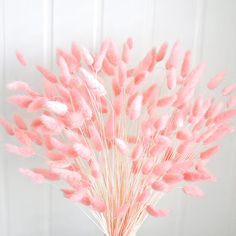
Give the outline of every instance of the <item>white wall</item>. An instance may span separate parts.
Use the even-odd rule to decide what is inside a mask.
[[[216,72],[222,69],[227,70],[227,83],[236,80],[236,0],[231,0],[97,0],[0,0],[0,76],[1,98],[1,112],[9,118],[13,108],[5,106],[5,83],[22,78],[36,84],[40,78],[33,68],[24,70],[17,63],[14,56],[15,49],[19,48],[24,52],[31,64],[43,64],[53,68],[53,53],[57,47],[69,47],[71,41],[76,41],[92,49],[96,48],[103,37],[110,36],[117,42],[123,42],[129,35],[134,38],[136,47],[135,52],[137,56],[143,55],[145,51],[153,45],[159,46],[163,40],[167,40],[171,43],[178,39],[182,41],[184,47],[193,49],[195,62],[201,59],[208,62],[207,75],[211,76]],[[71,203],[63,198],[59,192],[52,187],[43,185],[35,185],[25,178],[19,175],[17,168],[21,166],[33,166],[41,161],[37,159],[23,163],[21,159],[5,153],[1,143],[0,154],[0,236],[59,236],[100,235],[97,229],[83,214],[80,210]],[[172,214],[168,218],[156,220],[149,218],[143,226],[138,235],[187,236],[205,235],[210,236],[236,236],[236,135],[233,135],[224,142],[223,150],[212,161],[210,165],[212,170],[218,177],[218,182],[214,184],[204,184],[203,188],[207,194],[205,198],[197,200],[188,197],[177,191],[168,195],[161,201],[161,205],[173,209]],[[6,141],[6,137],[1,134],[1,142]]]

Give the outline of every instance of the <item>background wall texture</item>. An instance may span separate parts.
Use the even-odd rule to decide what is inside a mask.
[[[14,109],[6,105],[6,94],[5,87],[6,83],[15,80],[27,80],[31,84],[38,84],[40,78],[34,67],[35,64],[42,64],[53,69],[55,65],[54,54],[57,47],[64,47],[69,48],[71,41],[76,41],[92,50],[97,48],[103,38],[110,37],[119,43],[124,42],[127,37],[131,36],[135,39],[134,59],[139,58],[155,44],[158,48],[165,39],[171,44],[178,38],[182,43],[184,49],[192,49],[195,63],[201,60],[206,61],[208,65],[205,75],[207,79],[222,69],[227,72],[227,84],[236,80],[236,0],[87,0],[0,0],[0,82],[1,96],[0,112],[9,118]],[[98,230],[82,212],[70,202],[63,198],[61,193],[53,187],[48,185],[36,185],[18,173],[17,169],[22,166],[33,166],[41,162],[36,158],[31,161],[23,161],[19,158],[5,153],[2,142],[8,140],[1,131],[0,162],[0,236],[58,236],[101,235]],[[198,200],[185,196],[178,189],[164,198],[160,204],[173,210],[169,217],[155,220],[149,217],[137,235],[186,236],[206,235],[211,236],[234,236],[236,232],[236,137],[234,133],[224,143],[222,151],[216,155],[210,164],[210,168],[218,177],[218,182],[214,184],[205,184],[201,187],[206,191],[206,197]],[[20,49],[27,57],[31,65],[28,70],[23,70],[16,60],[14,54],[16,49]]]

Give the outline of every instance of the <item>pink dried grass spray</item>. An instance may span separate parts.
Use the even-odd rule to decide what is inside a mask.
[[[8,84],[8,90],[21,93],[8,98],[10,102],[31,114],[32,120],[27,122],[19,114],[15,114],[13,124],[2,118],[0,123],[7,133],[17,139],[20,145],[6,144],[6,149],[11,153],[27,158],[35,158],[37,145],[41,150],[47,166],[30,169],[21,168],[20,172],[37,183],[61,181],[65,186],[61,190],[66,198],[84,205],[90,209],[100,229],[108,236],[134,236],[148,214],[154,217],[161,217],[169,215],[169,209],[155,209],[155,204],[167,193],[182,182],[182,191],[190,196],[201,197],[205,194],[191,182],[204,181],[214,181],[215,177],[206,167],[207,161],[220,150],[220,144],[214,144],[226,135],[235,131],[230,121],[236,114],[235,97],[230,97],[225,103],[208,96],[196,96],[196,88],[205,67],[203,63],[191,68],[191,52],[187,50],[181,62],[180,43],[176,42],[167,56],[168,44],[164,43],[158,51],[154,48],[134,67],[130,68],[129,63],[133,46],[133,40],[129,38],[124,44],[121,52],[111,40],[105,40],[95,55],[88,50],[73,43],[70,52],[57,50],[57,63],[60,70],[58,75],[41,66],[36,67],[43,77],[44,85],[43,91],[35,91],[26,82],[16,81]],[[206,87],[211,90],[216,89],[224,78],[225,73],[221,72],[210,80]],[[232,84],[223,88],[222,95],[226,97],[235,91],[236,85]],[[16,57],[23,66],[28,66],[25,57],[17,50]],[[166,57],[166,64],[162,63]]]

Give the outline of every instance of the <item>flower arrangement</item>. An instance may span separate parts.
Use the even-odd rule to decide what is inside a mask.
[[[25,82],[16,81],[6,85],[9,90],[20,93],[9,98],[9,102],[22,108],[26,113],[14,114],[14,125],[1,117],[0,122],[8,134],[15,137],[20,145],[6,144],[6,149],[11,153],[27,158],[33,158],[37,155],[45,159],[45,166],[31,169],[19,168],[20,172],[37,183],[49,181],[55,182],[59,181],[64,184],[61,190],[66,198],[85,205],[90,209],[100,228],[106,236],[131,236],[135,234],[147,216],[161,217],[169,215],[169,209],[156,209],[155,204],[178,184],[183,183],[182,188],[184,193],[197,197],[203,196],[204,192],[193,183],[200,181],[214,181],[216,177],[205,167],[210,158],[220,150],[219,140],[235,130],[230,121],[236,114],[236,97],[231,95],[236,89],[236,83],[227,86],[221,90],[222,98],[197,95],[196,89],[206,65],[201,63],[192,69],[191,62],[191,51],[186,51],[181,62],[180,42],[176,42],[167,57],[168,44],[164,43],[159,50],[152,48],[136,66],[128,67],[134,42],[130,37],[124,44],[121,50],[109,39],[104,41],[96,54],[92,54],[85,48],[73,43],[70,52],[60,49],[57,52],[58,75],[41,66],[35,67],[43,78],[43,91],[36,91]],[[208,90],[217,89],[224,78],[224,73],[220,72],[207,83]],[[16,57],[23,66],[28,66],[25,57],[17,50]],[[25,116],[32,121],[25,122]]]

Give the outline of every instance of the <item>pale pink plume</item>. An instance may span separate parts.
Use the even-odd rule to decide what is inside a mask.
[[[16,57],[18,61],[19,61],[21,65],[26,66],[27,64],[26,58],[25,57],[21,52],[17,50],[16,53]]]
[[[171,53],[166,63],[166,68],[169,69],[173,67],[177,67],[178,65],[180,53],[180,43],[181,42],[177,41],[172,48]]]
[[[143,136],[144,134],[144,137],[149,137],[149,138],[155,134],[155,132],[154,125],[152,120],[148,120],[144,122],[143,122],[141,126],[141,132]]]
[[[82,177],[81,176],[78,172],[69,170],[70,169],[57,168],[53,168],[53,173],[54,173],[62,179],[69,180],[81,181]]]
[[[171,68],[167,71],[167,85],[168,89],[174,89],[176,86],[177,79],[176,68],[173,67]]]
[[[170,146],[172,142],[170,138],[166,136],[163,135],[159,135],[154,138],[154,139],[156,143],[156,144],[166,146]]]
[[[91,138],[91,140],[94,146],[97,151],[101,151],[103,148],[103,143],[102,139],[98,130],[95,126],[91,125],[87,128],[89,129],[89,133]]]
[[[31,97],[23,95],[14,95],[16,96],[12,96],[9,98],[9,102],[18,106],[22,108],[27,108],[33,100]]]
[[[135,77],[134,82],[136,85],[140,84],[142,82],[147,78],[148,74],[149,73],[145,71],[143,72],[142,72]]]
[[[81,50],[81,54],[83,59],[86,64],[90,66],[94,63],[94,59],[93,57],[87,49],[88,48],[82,47]]]
[[[158,210],[153,207],[154,206],[148,205],[146,208],[147,211],[151,216],[156,217],[164,217],[169,215],[170,211],[167,209],[160,209]]]
[[[134,45],[134,41],[133,38],[129,37],[126,42],[130,50],[131,49],[132,49]]]
[[[166,182],[168,184],[173,184],[178,183],[183,180],[183,175],[179,173],[167,173],[163,178],[164,182]]]
[[[149,191],[146,189],[138,195],[137,200],[137,201],[141,203],[146,201],[149,196]]]
[[[156,181],[153,183],[152,184],[152,189],[156,190],[154,191],[164,192],[168,192],[170,189],[169,185],[163,181],[159,180],[161,181]]]
[[[18,128],[23,130],[27,130],[27,126],[25,122],[21,116],[16,114],[15,116],[14,114],[14,119],[16,124]]]
[[[112,85],[113,91],[115,96],[118,96],[121,92],[121,88],[118,82],[118,79],[117,81],[114,77],[112,80]]]
[[[134,97],[134,98],[130,104],[127,108],[127,112],[128,116],[130,119],[130,120],[134,120],[138,119],[141,113],[143,97],[142,95],[138,94],[138,95]]]
[[[156,48],[153,48],[151,52],[151,62],[148,68],[147,67],[148,72],[153,72],[154,69],[156,64]]]
[[[164,43],[163,43],[158,52],[156,56],[156,61],[158,62],[164,59],[165,56],[168,48],[168,43],[166,42]]]
[[[56,75],[52,73],[52,72],[45,68],[41,66],[38,66],[36,67],[37,69],[44,77],[45,78],[52,83],[57,83],[57,79]]]
[[[20,156],[28,158],[28,157],[32,157],[35,153],[34,149],[32,147],[28,146],[21,146],[21,147],[11,144],[6,144],[6,147],[7,151],[13,154],[20,155]]]
[[[191,64],[190,66],[191,60],[191,51],[187,51],[184,56],[183,65],[182,63],[181,73],[182,77],[186,77],[189,73],[190,69]]]
[[[56,181],[60,179],[58,178],[60,178],[58,174],[51,170],[46,169],[42,168],[34,168],[33,171],[34,173],[42,175],[44,178],[50,181]]]
[[[111,41],[106,55],[107,57],[107,58],[111,64],[116,65],[117,65],[120,59],[119,56],[118,50],[116,46],[113,41]]]
[[[40,134],[36,131],[27,131],[28,138],[29,137],[32,141],[32,142],[36,143],[38,145],[42,145],[42,138]]]
[[[107,75],[111,76],[115,74],[115,69],[114,65],[113,65],[109,62],[107,58],[104,58],[103,63],[103,70]]]
[[[77,64],[80,65],[81,57],[82,57],[81,54],[80,50],[78,46],[74,41],[71,46],[71,50],[72,54],[76,59],[77,60]]]
[[[166,126],[168,122],[169,118],[169,117],[168,115],[164,115],[162,116],[158,119],[155,121],[154,126],[158,132],[159,131],[164,130],[164,129]]]
[[[179,161],[175,162],[169,172],[172,173],[170,172],[177,173],[184,173],[190,169],[194,166],[194,162],[190,160],[187,160],[183,161]]]
[[[222,91],[222,95],[225,96],[229,95],[230,94],[234,91],[235,91],[236,87],[236,83],[232,83],[234,84],[231,84],[225,87]]]
[[[35,97],[39,96],[39,93],[35,91],[32,90],[26,82],[20,81],[16,81],[12,82],[8,84],[7,83],[7,88],[12,91],[23,91],[29,94],[30,96]]]
[[[167,97],[163,97],[158,100],[157,105],[157,106],[162,107],[168,106],[174,104],[172,103],[176,100],[176,96],[165,96]]]
[[[113,103],[114,110],[117,116],[119,116],[121,112],[122,108],[122,105],[124,101],[124,98],[122,94],[119,95],[114,98],[114,105]]]
[[[213,147],[212,147],[202,152],[201,151],[200,157],[203,161],[204,160],[208,159],[212,156],[218,152],[219,152],[220,148],[220,146],[218,145]]]
[[[51,100],[54,100],[55,96],[56,98],[57,96],[55,89],[53,89],[53,87],[54,85],[48,81],[46,79],[44,82],[44,95],[45,95],[44,97]]]
[[[203,141],[204,144],[207,145],[212,143],[213,142],[217,141],[226,135],[226,134],[231,133],[234,131],[233,127],[227,126],[220,126],[222,127],[217,128],[219,129],[213,130],[208,133],[207,132],[203,134],[203,138],[199,139],[199,141]]]
[[[116,138],[115,141],[116,146],[119,151],[122,155],[128,155],[129,153],[129,148],[127,144],[126,145],[125,141],[119,138]]]
[[[187,78],[184,83],[185,86],[189,88],[195,88],[198,83],[203,73],[205,68],[205,64],[204,63],[200,63],[202,64],[197,65],[189,74],[187,77]]]
[[[209,181],[214,182],[216,181],[216,177],[208,170],[206,168],[202,168],[202,169],[199,170],[198,168],[196,172],[191,172],[191,171],[184,173],[184,177],[185,181],[195,182],[198,181]]]
[[[200,171],[205,171],[207,163],[210,161],[208,160],[200,160],[196,163],[195,168],[196,170],[202,172]]]
[[[73,145],[74,148],[78,155],[82,158],[88,162],[90,160],[91,156],[92,155],[91,150],[81,143],[77,143]]]
[[[69,130],[65,129],[64,132],[66,137],[68,141],[74,143],[74,142],[78,142],[80,139],[78,133],[72,130]]]
[[[105,204],[102,200],[98,199],[93,199],[95,198],[91,199],[91,205],[94,210],[100,212],[104,212],[107,208]]]
[[[154,84],[150,86],[143,94],[143,104],[151,103],[156,101],[158,98],[159,93],[159,89],[157,85],[158,84]]]
[[[156,49],[154,48],[152,49],[148,52],[144,58],[139,64],[135,71],[135,74],[138,74],[143,71],[147,71],[147,70],[151,72],[153,69],[155,63],[156,57]]]
[[[15,134],[14,130],[11,124],[9,123],[4,119],[0,117],[0,125],[3,126],[3,127],[8,134],[8,135],[12,135],[11,136]]]
[[[151,149],[150,147],[149,154],[151,157],[155,157],[155,158],[162,154],[166,148],[164,145],[155,144]]]
[[[204,106],[204,100],[202,96],[199,96],[196,100],[193,107],[192,112],[194,116],[197,116],[201,114],[203,106]]]
[[[10,82],[12,83],[7,84],[7,88],[12,91],[24,90],[28,89],[28,87],[27,83],[20,81],[13,81],[15,82]]]
[[[56,130],[61,126],[59,122],[55,119],[54,118],[47,115],[42,115],[40,118],[40,119],[42,123],[43,124],[44,124],[47,129],[52,130]]]
[[[58,63],[62,77],[62,81],[66,84],[70,84],[69,83],[71,80],[72,79],[70,71],[67,62],[66,64],[66,60],[61,56],[59,56],[58,61]]]
[[[91,169],[91,173],[94,178],[100,178],[101,176],[100,168],[97,161],[95,160],[91,160],[93,159],[89,160],[89,165]]]
[[[224,78],[225,77],[225,73],[223,72],[221,72],[218,74],[209,81],[208,86],[209,89],[215,89],[220,83]]]
[[[192,134],[191,131],[187,130],[188,129],[184,129],[182,130],[181,130],[176,133],[176,138],[180,140],[189,140],[192,138]]]
[[[56,101],[47,101],[45,104],[48,109],[58,115],[65,115],[67,113],[68,109],[67,105],[63,103]]]
[[[90,197],[85,195],[85,197],[84,195],[80,201],[83,205],[87,206],[91,205],[91,202]]]
[[[127,78],[127,72],[126,65],[123,61],[119,61],[118,66],[118,80],[120,87],[123,87],[125,82]]]
[[[31,101],[27,107],[27,111],[30,112],[34,112],[40,110],[44,107],[47,100],[48,99],[46,99],[43,97],[37,97],[39,98],[35,98],[32,102]]]
[[[63,154],[55,152],[47,152],[45,156],[51,160],[54,161],[60,161],[65,159],[66,158]]]
[[[227,107],[230,108],[235,107],[236,105],[236,95],[235,95],[233,96],[232,96],[228,99],[227,103]]]
[[[107,121],[105,125],[105,134],[107,139],[113,139],[115,137],[116,133],[116,127],[117,123],[116,116],[112,114],[111,113],[108,117]]]
[[[47,162],[49,166],[49,167],[53,169],[54,168],[61,168],[61,169],[70,167],[72,163],[72,161],[66,160],[59,160],[57,161],[49,161]]]
[[[128,63],[130,58],[130,50],[131,50],[133,46],[133,42],[132,38],[128,38],[126,42],[123,46],[122,55],[122,60],[126,63]]]
[[[108,49],[110,44],[110,40],[105,40],[102,44],[97,56],[95,58],[94,62],[93,67],[96,71],[100,71],[102,67],[104,59],[105,59],[106,55]]]
[[[143,168],[142,166],[142,171],[143,175],[146,175],[150,173],[153,168],[155,162],[151,159],[147,160],[144,162]]]
[[[224,103],[222,102],[218,102],[220,103],[213,104],[211,105],[205,114],[205,117],[208,119],[212,119],[216,117],[222,110],[224,106]]]
[[[132,160],[136,160],[142,157],[143,151],[144,151],[143,146],[142,144],[137,144],[136,148],[135,146],[134,148],[131,155]]]
[[[177,153],[183,155],[187,154],[191,149],[193,145],[194,144],[190,141],[182,141],[184,142],[180,143],[177,149]]]
[[[236,116],[236,109],[232,109],[221,113],[217,116],[216,115],[215,122],[218,123],[222,123],[227,121],[235,116]]]
[[[91,91],[96,95],[100,97],[100,96],[104,96],[106,95],[106,91],[103,85],[96,79],[94,77],[92,74],[83,68],[81,68],[80,71],[84,79],[86,84]]]
[[[75,191],[77,192],[74,192],[70,195],[68,196],[70,200],[72,200],[74,202],[81,202],[84,195],[85,194],[81,191]]]
[[[188,185],[183,187],[183,192],[189,195],[196,197],[200,197],[204,196],[204,192],[199,188],[196,186]]]
[[[115,218],[119,218],[118,219],[122,217],[126,214],[129,209],[130,205],[128,204],[124,204],[123,206],[119,208],[115,214]]]
[[[29,169],[24,168],[20,168],[19,171],[22,175],[29,177],[33,182],[38,183],[40,184],[45,182],[46,180],[43,175],[39,174],[36,173]]]
[[[57,49],[57,57],[62,57],[65,61],[68,68],[69,73],[74,74],[76,73],[78,69],[78,65],[79,65],[77,60],[75,56],[72,54],[66,52],[65,50],[61,49]],[[59,59],[57,60],[58,64],[59,64]]]
[[[172,162],[170,161],[165,161],[161,163],[156,165],[153,170],[153,173],[158,176],[162,176],[166,174],[168,170],[172,167]]]
[[[123,46],[122,56],[122,60],[126,63],[128,63],[129,59],[129,50],[130,50],[128,45],[126,42]]]

